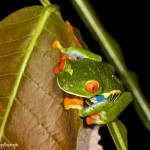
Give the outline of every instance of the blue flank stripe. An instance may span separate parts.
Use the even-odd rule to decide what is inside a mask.
[[[81,58],[85,58],[86,57],[81,54],[76,52],[67,52],[66,54],[70,55]]]
[[[86,108],[84,108],[85,110],[90,108],[96,105],[98,105],[96,104],[104,101],[108,99],[101,95],[97,95],[99,96],[95,96],[93,99],[97,101],[97,102],[91,105],[90,105]]]
[[[95,96],[94,99],[98,102],[96,103],[101,102],[102,102],[108,99],[101,95],[97,95],[99,96]]]

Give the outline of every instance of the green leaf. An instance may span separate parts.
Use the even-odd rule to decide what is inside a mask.
[[[55,5],[50,5],[46,7],[38,6],[27,7],[13,13],[0,22],[0,138],[2,143],[18,143],[18,149],[24,150],[25,149],[40,149],[44,150],[51,149],[66,149],[64,150],[76,149],[76,146],[78,131],[80,127],[81,121],[78,116],[77,111],[65,111],[63,105],[63,98],[65,97],[65,93],[60,90],[56,82],[56,76],[53,71],[55,66],[58,64],[60,57],[60,53],[52,48],[52,42],[58,38],[63,43],[65,47],[69,47],[71,45],[77,45],[71,30],[70,29],[63,20],[59,11]]]
[[[115,144],[117,148],[117,150],[127,150],[128,148],[127,136],[127,132],[126,128],[122,122],[120,120],[116,119],[116,120],[111,122],[107,124],[107,126],[109,130]]]

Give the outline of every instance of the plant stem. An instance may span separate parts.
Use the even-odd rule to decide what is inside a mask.
[[[117,148],[117,150],[127,150],[127,141],[125,141],[126,138],[122,136],[126,135],[128,134],[121,134],[121,130],[120,132],[121,129],[123,133],[123,129],[124,130],[126,130],[126,129],[123,124],[122,125],[118,125],[118,122],[119,121],[120,124],[121,122],[119,120],[115,120],[116,121],[113,121],[107,124],[107,126],[109,130],[115,144]],[[124,131],[125,133],[126,131]]]
[[[45,7],[51,4],[50,1],[51,0],[39,0],[44,7]]]

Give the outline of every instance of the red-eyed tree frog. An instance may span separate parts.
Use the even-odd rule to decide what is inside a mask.
[[[102,62],[102,58],[98,55],[82,48],[75,47],[63,48],[59,41],[53,41],[53,48],[57,49],[64,54],[59,64],[55,69],[55,71],[57,74],[57,82],[59,87],[65,92],[79,97],[81,98],[65,98],[64,103],[65,109],[78,109],[79,113],[79,116],[83,117],[87,117],[85,121],[89,124],[106,124],[111,121],[115,120],[120,114],[128,105],[132,100],[132,96],[130,92],[125,91],[124,87],[121,81],[115,76],[114,71],[107,63]]]

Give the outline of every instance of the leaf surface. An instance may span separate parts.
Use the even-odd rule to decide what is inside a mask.
[[[52,149],[55,150],[59,149],[72,150],[76,149],[76,142],[79,126],[80,128],[81,121],[78,116],[77,111],[65,111],[63,105],[63,98],[65,97],[65,93],[58,88],[56,81],[56,76],[53,71],[55,66],[59,63],[60,55],[57,50],[52,49],[52,42],[57,39],[64,44],[62,46],[68,47],[71,45],[77,46],[72,32],[63,20],[57,6],[53,5],[46,6],[48,7],[36,6],[27,7],[13,13],[0,22],[0,135],[1,143],[17,143],[18,145],[15,149],[24,150],[29,150],[33,149],[44,150]]]

